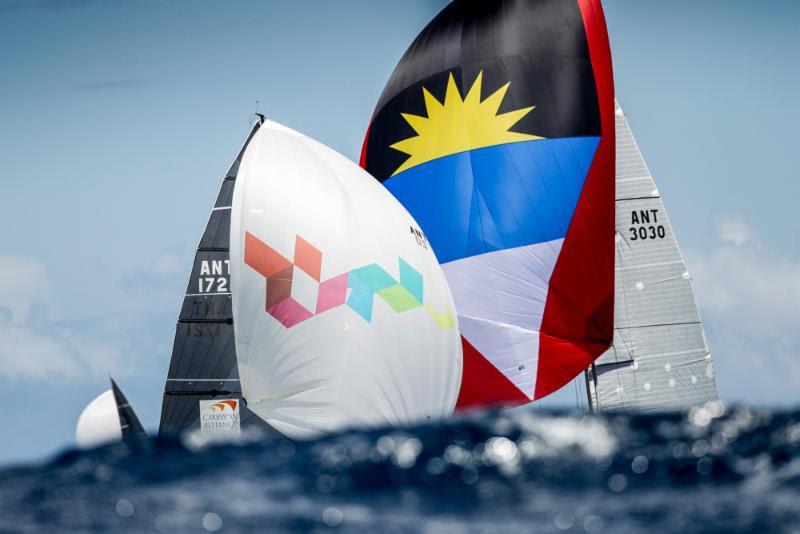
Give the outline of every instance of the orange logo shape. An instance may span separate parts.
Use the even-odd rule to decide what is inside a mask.
[[[223,411],[228,407],[232,410],[235,410],[237,406],[237,400],[227,399],[229,400],[224,400],[217,403],[211,406],[211,410],[214,411],[218,410]]]

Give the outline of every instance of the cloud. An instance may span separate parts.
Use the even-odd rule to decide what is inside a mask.
[[[51,381],[66,378],[77,382],[97,379],[110,372],[124,375],[129,370],[121,350],[51,321],[49,315],[51,303],[51,290],[45,266],[33,258],[10,257],[0,257],[0,376],[15,380],[38,380]]]
[[[798,403],[797,389],[800,379],[800,262],[781,255],[765,246],[759,239],[756,231],[741,213],[717,217],[715,227],[718,242],[709,249],[687,251],[688,265],[695,281],[694,286],[715,359],[718,387],[723,398],[766,403]]]
[[[122,289],[128,293],[134,294],[167,290],[175,291],[175,295],[180,295],[182,290],[185,289],[184,283],[189,274],[188,270],[191,265],[190,259],[182,257],[176,253],[167,251],[162,253],[148,263],[147,267],[123,274],[121,278]]]
[[[740,247],[745,244],[752,243],[756,240],[755,232],[743,215],[739,214],[730,214],[726,215],[717,216],[715,220],[715,229],[718,238],[724,242]]]
[[[152,263],[152,270],[157,274],[164,277],[170,277],[172,278],[187,275],[186,262],[181,261],[181,259],[176,253],[165,252],[158,256]]]
[[[51,290],[48,281],[45,267],[34,259],[17,257],[0,257],[0,307],[6,308],[19,321],[26,321],[30,304],[47,302],[50,298]]]

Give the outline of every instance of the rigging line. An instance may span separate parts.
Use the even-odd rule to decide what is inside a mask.
[[[703,323],[700,321],[688,321],[684,322],[664,323],[657,324],[635,325],[617,328],[617,330],[629,330],[643,328],[649,328],[662,327],[675,326],[698,325]]]
[[[601,408],[600,403],[600,397],[598,391],[598,383],[596,369],[593,361],[591,368],[592,368],[592,380],[594,388],[593,390],[594,394],[595,406],[595,412],[599,412]]]
[[[690,365],[709,360],[710,353],[708,355],[702,358],[696,359],[691,361],[685,362],[680,363],[673,366],[673,368],[675,368]]]
[[[592,395],[592,390],[590,380],[591,373],[590,369],[593,369],[593,364],[584,370],[584,377],[586,390],[587,400],[587,409],[589,413],[594,413],[595,409],[595,402]]]
[[[640,200],[647,200],[651,199],[660,198],[660,194],[656,196],[650,196],[636,197],[618,198],[617,197],[616,202],[622,202]],[[639,178],[635,179],[629,181],[634,182],[639,180]]]
[[[622,238],[617,241],[617,256],[621,269],[623,266],[624,257],[621,250],[623,241],[630,248],[632,248],[627,238],[624,234],[617,232],[617,235]],[[623,282],[622,287],[622,294],[624,305],[626,323],[630,324],[630,316],[627,291]],[[620,332],[620,338],[631,359],[635,358],[634,349],[632,340],[627,340],[624,335]],[[616,373],[618,391],[620,392],[620,396],[622,396],[623,388],[621,373]],[[615,355],[616,357],[616,344],[614,344],[612,339],[612,346],[614,347]]]
[[[688,274],[688,271],[684,271],[684,273],[670,277],[658,280],[646,282],[642,282],[643,288],[645,288],[650,285],[654,285],[674,280],[681,278],[685,278],[683,274]]]
[[[611,362],[607,363],[594,364],[596,368],[612,367],[616,367],[621,368],[628,364],[632,364],[634,362],[633,358],[628,360]]]
[[[622,254],[622,242],[624,242],[631,250],[632,248],[627,238],[624,234],[617,232],[617,234],[621,239],[617,243],[617,257],[619,260],[621,271],[623,268],[622,264],[624,260],[624,256]],[[624,303],[624,308],[626,323],[630,325],[630,320],[628,298],[624,282],[622,285],[622,295]],[[620,339],[631,357],[634,357],[632,344],[629,344],[623,335],[620,335]],[[616,354],[616,346],[615,348],[615,356]]]
[[[582,407],[580,407],[580,402],[578,388],[577,381],[578,380],[574,379],[572,380],[574,387],[576,403],[576,410],[578,410]]]

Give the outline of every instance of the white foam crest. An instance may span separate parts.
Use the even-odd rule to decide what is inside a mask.
[[[592,458],[601,458],[611,456],[617,449],[618,443],[605,422],[591,417],[544,417],[531,413],[519,412],[517,421],[524,433],[531,436],[524,436],[529,441],[533,436],[541,442],[536,449],[538,455],[551,456],[560,455],[566,448],[577,448],[585,455]]]

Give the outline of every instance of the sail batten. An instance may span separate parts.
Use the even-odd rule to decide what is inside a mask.
[[[691,278],[679,248],[659,191],[647,167],[621,108],[616,108],[617,159],[617,186],[616,219],[617,230],[615,324],[613,345],[587,372],[590,405],[596,410],[622,409],[640,411],[661,411],[681,409],[717,399],[712,357],[708,348],[692,288]]]

